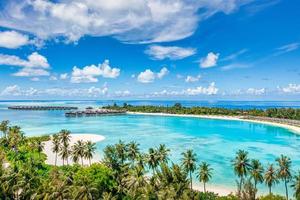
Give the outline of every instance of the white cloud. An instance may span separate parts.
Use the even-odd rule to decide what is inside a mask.
[[[191,36],[197,28],[198,23],[210,17],[219,12],[229,14],[235,11],[241,6],[251,1],[247,0],[232,0],[228,1],[212,0],[193,1],[177,0],[172,1],[160,0],[116,0],[112,1],[102,0],[59,0],[55,1],[43,0],[32,0],[26,1],[10,0],[0,9],[0,26],[13,29],[29,32],[41,38],[52,38],[58,36],[64,36],[70,41],[76,41],[81,37],[85,35],[98,36],[112,36],[120,40],[130,42],[162,42],[178,40]]]
[[[29,80],[36,82],[41,80],[37,77],[34,77]]]
[[[105,78],[116,78],[118,77],[120,73],[120,69],[118,68],[114,68],[110,67],[109,62],[109,60],[105,60],[102,64],[86,66],[81,69],[75,66],[74,65],[71,78],[71,82],[74,83],[89,83],[98,82],[98,78],[97,77],[101,76]]]
[[[126,90],[122,91],[116,91],[115,94],[117,97],[126,97],[131,95],[131,92],[129,90]]]
[[[173,46],[163,46],[153,45],[149,47],[145,52],[147,54],[153,59],[158,60],[162,60],[167,58],[171,60],[177,60],[185,58],[193,55],[196,53],[196,49],[192,48],[185,48]]]
[[[236,63],[232,63],[228,65],[226,65],[221,67],[220,69],[224,71],[227,71],[235,69],[243,69],[251,67],[251,64]]]
[[[185,93],[188,95],[192,95],[191,96],[203,94],[206,95],[216,95],[218,93],[219,89],[215,86],[215,82],[212,82],[208,87],[204,87],[200,86],[195,88],[190,88],[186,90],[185,89]]]
[[[273,54],[276,56],[280,55],[293,51],[297,50],[300,46],[300,43],[296,42],[298,43],[291,43],[280,47],[275,50],[277,51]]]
[[[240,56],[241,55],[246,54],[244,53],[248,52],[248,49],[241,49],[240,51],[233,53],[227,56],[220,61],[227,61],[234,60]]]
[[[209,53],[208,53],[206,57],[201,59],[200,62],[200,66],[203,68],[208,68],[213,67],[217,65],[218,57],[219,59],[219,55],[220,54],[211,52]]]
[[[248,88],[246,92],[247,94],[254,95],[262,95],[266,93],[266,89],[264,88],[259,89],[253,88]]]
[[[19,57],[12,55],[0,54],[0,65],[6,65],[11,66],[22,67],[19,71],[13,74],[15,76],[25,76],[29,77],[36,76],[49,76],[49,74],[48,70],[50,66],[46,58],[36,52],[34,52],[27,57],[27,60],[22,59]]]
[[[279,90],[285,93],[297,94],[300,93],[300,84],[288,84],[288,86],[282,88],[278,87]]]
[[[60,74],[60,79],[62,80],[66,80],[68,77],[68,73],[63,73],[65,74]]]
[[[51,81],[57,81],[57,77],[55,76],[50,76],[49,79]]]
[[[157,73],[153,72],[149,69],[147,69],[143,72],[142,72],[137,76],[137,80],[142,83],[150,83],[152,82],[157,78],[161,79],[169,73],[168,69],[165,67],[164,67]]]
[[[157,73],[157,77],[160,79],[161,79],[169,73],[168,69],[165,67],[164,67],[160,70],[161,71]]]
[[[155,79],[155,73],[153,73],[150,69],[146,69],[145,71],[140,73],[137,78],[138,81],[142,83],[150,83],[154,81]]]
[[[189,75],[185,78],[185,82],[189,83],[194,82],[200,81],[199,80],[201,77],[201,75],[196,76],[196,77]]]
[[[11,86],[7,86],[0,94],[0,96],[33,96],[37,94],[38,94],[38,90],[37,90],[33,88],[26,89],[22,89],[17,85],[13,85]]]
[[[24,35],[15,31],[4,31],[0,32],[0,47],[2,47],[6,48],[15,49],[28,44],[29,42],[29,37],[26,35]]]

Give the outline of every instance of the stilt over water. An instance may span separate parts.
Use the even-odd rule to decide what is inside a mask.
[[[102,109],[92,109],[90,108],[83,111],[74,111],[66,112],[65,115],[67,117],[86,117],[95,116],[108,115],[125,114],[126,114],[126,111],[124,110],[120,110]]]
[[[19,110],[77,110],[78,108],[79,107],[65,106],[9,106],[8,109]]]

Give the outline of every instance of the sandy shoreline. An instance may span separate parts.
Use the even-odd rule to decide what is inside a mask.
[[[132,112],[127,112],[128,114],[141,115],[161,116],[187,117],[202,118],[211,119],[230,120],[242,121],[256,123],[264,124],[268,125],[275,126],[287,129],[293,132],[293,133],[300,134],[300,127],[295,126],[291,125],[273,122],[266,121],[260,120],[245,119],[241,116],[242,117],[236,116],[232,116],[206,115],[198,115],[180,114],[176,114],[158,113],[150,113]]]
[[[86,141],[90,141],[95,143],[98,142],[102,141],[106,138],[105,137],[101,135],[91,134],[71,134],[70,142],[70,146],[71,146],[75,143],[80,140]],[[44,151],[43,151],[47,156],[46,164],[54,165],[55,163],[55,153],[52,152],[52,141],[50,140],[45,142]],[[91,161],[92,163],[99,162],[100,160],[100,155],[96,152],[93,159]],[[57,165],[60,166],[63,164],[62,160],[58,154],[57,159]],[[84,165],[90,164],[88,160],[84,160]],[[71,164],[73,163],[71,158],[68,159],[69,164]],[[65,163],[66,165],[66,160]]]

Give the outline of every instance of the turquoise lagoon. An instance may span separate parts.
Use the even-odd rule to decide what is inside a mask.
[[[7,110],[6,106],[17,103],[1,103],[0,104],[0,120],[10,120],[12,124],[21,126],[27,136],[58,133],[61,129],[68,129],[75,133],[86,133],[99,134],[105,136],[105,140],[96,144],[100,156],[105,145],[117,143],[120,139],[127,142],[134,141],[140,144],[140,148],[145,151],[150,147],[154,147],[160,144],[166,144],[171,150],[171,160],[177,163],[180,162],[182,152],[188,149],[192,149],[197,153],[198,161],[205,161],[211,164],[214,170],[213,176],[212,185],[230,188],[235,188],[236,181],[231,164],[237,150],[242,149],[249,152],[249,157],[259,159],[265,166],[269,163],[275,163],[276,157],[282,154],[289,156],[293,162],[293,170],[300,170],[300,137],[296,134],[286,129],[268,125],[239,121],[212,119],[204,119],[189,117],[177,117],[155,116],[133,115],[108,116],[77,118],[66,118],[63,111],[21,111]],[[279,185],[275,187],[275,191],[279,192],[283,192],[283,186]],[[260,186],[263,191],[267,191],[266,186]]]

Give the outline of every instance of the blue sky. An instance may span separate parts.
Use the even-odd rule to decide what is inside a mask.
[[[0,99],[184,99],[209,100],[300,100],[300,2],[296,0],[232,0],[228,1],[212,0],[191,1],[187,0],[174,0],[170,1],[156,0],[118,0],[110,2],[102,0],[95,1],[89,0],[9,0],[0,2]]]

